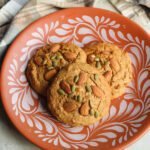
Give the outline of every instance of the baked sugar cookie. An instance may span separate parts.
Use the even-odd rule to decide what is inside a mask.
[[[84,49],[87,55],[87,63],[96,68],[102,73],[109,83],[111,87],[112,91],[112,98],[116,98],[120,96],[124,93],[125,88],[132,78],[132,71],[130,57],[129,59],[128,53],[125,52],[114,44],[104,43],[98,43],[85,47]]]
[[[27,66],[26,75],[29,82],[31,86],[35,91],[41,95],[47,96],[46,95],[46,90],[51,81],[52,81],[59,70],[66,65],[73,62],[86,62],[86,55],[84,51],[76,45],[69,43],[67,44],[62,43],[58,44],[55,44],[47,45],[37,50],[33,56],[30,60]]]
[[[111,90],[109,85],[106,80],[100,73],[97,69],[87,64],[81,63],[74,63],[67,66],[60,71],[55,79],[47,91],[48,107],[54,116],[59,120],[64,123],[74,126],[89,125],[94,123],[99,120],[105,115],[108,113],[111,97]]]

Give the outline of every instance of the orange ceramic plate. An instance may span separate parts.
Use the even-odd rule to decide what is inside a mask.
[[[59,150],[64,149],[84,149],[95,150],[104,149],[106,150],[121,149],[128,145],[144,133],[150,126],[150,65],[150,39],[147,33],[134,23],[128,19],[112,12],[100,9],[90,8],[74,8],[72,9],[68,9],[56,12],[40,19],[29,26],[16,38],[9,49],[2,66],[1,75],[1,92],[3,104],[10,119],[22,134],[31,141],[43,149]],[[44,104],[41,104],[38,96],[30,87],[26,79],[25,73],[26,65],[32,54],[36,49],[50,42],[72,42],[82,47],[87,44],[92,43],[97,41],[103,41],[116,44],[124,50],[128,52],[132,61],[133,69],[133,81],[128,86],[124,95],[112,101],[109,113],[109,115],[93,125],[85,127],[80,127],[72,128],[59,122],[52,117],[47,111]]]

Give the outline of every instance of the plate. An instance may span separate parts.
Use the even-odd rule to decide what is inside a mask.
[[[109,11],[93,8],[74,8],[60,11],[46,16],[29,25],[14,41],[10,47],[3,62],[1,73],[1,92],[3,105],[9,117],[18,130],[28,139],[35,144],[43,149],[59,150],[64,149],[88,149],[93,150],[106,149],[104,150],[122,149],[134,141],[144,133],[150,126],[150,47],[150,36],[136,24],[122,16]],[[95,124],[85,127],[76,127],[72,128],[57,121],[49,114],[46,108],[45,100],[38,96],[30,87],[26,79],[25,72],[28,61],[36,49],[48,43],[65,42],[72,42],[81,47],[85,45],[97,41],[114,43],[123,49],[123,51],[127,51],[132,61],[133,73],[133,80],[127,87],[124,95],[112,101],[110,108],[109,114]]]

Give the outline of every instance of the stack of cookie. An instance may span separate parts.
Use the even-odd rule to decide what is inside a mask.
[[[99,43],[92,45],[90,45],[82,49],[77,46],[73,44],[67,43],[61,43],[55,44],[47,45],[43,47],[36,51],[36,52],[30,60],[27,67],[26,74],[28,80],[32,88],[39,94],[47,97],[48,107],[53,115],[59,120],[64,123],[68,124],[72,126],[89,125],[94,123],[99,120],[108,113],[111,100],[118,97],[122,95],[126,86],[130,81],[132,77],[131,64],[128,54],[116,46],[112,44],[106,43]]]

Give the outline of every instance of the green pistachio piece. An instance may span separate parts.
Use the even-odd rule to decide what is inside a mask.
[[[98,74],[94,74],[94,79],[97,80],[98,80]]]
[[[100,62],[98,60],[96,63],[96,68],[98,68],[98,70],[101,66]]]
[[[90,109],[90,115],[93,116],[94,114],[94,110],[92,109]]]
[[[104,61],[104,65],[107,65],[108,61]]]
[[[47,69],[50,70],[54,69],[54,67],[52,66],[47,66]]]
[[[58,61],[52,61],[53,68],[54,67],[56,67],[58,63],[56,62]]]
[[[57,57],[55,55],[51,57],[51,60],[53,60]]]
[[[57,59],[61,59],[64,58],[60,55],[57,55],[56,58]]]
[[[69,96],[67,97],[72,98],[73,97],[72,93],[67,95]]]
[[[92,91],[90,86],[88,85],[86,85],[85,88],[87,92],[91,92]]]
[[[74,92],[75,92],[76,87],[73,85],[71,87],[71,91]]]
[[[82,99],[80,95],[77,96],[77,101],[80,102],[82,102]]]
[[[79,79],[79,76],[75,76],[74,78],[74,82],[77,83]]]
[[[57,61],[59,58],[59,56],[57,54],[55,58]]]
[[[61,95],[65,95],[65,93],[62,89],[58,89],[58,91],[57,92]]]
[[[94,114],[95,118],[97,118],[99,114],[98,113],[96,110]]]

